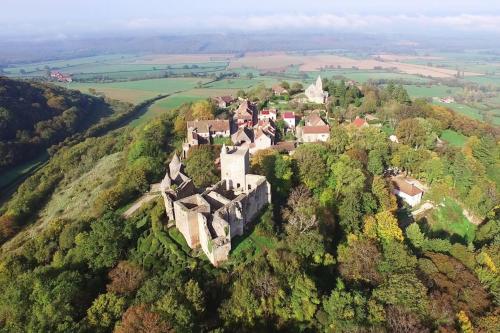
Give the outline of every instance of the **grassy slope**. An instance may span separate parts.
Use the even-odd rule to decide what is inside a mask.
[[[71,179],[60,184],[55,191],[40,215],[40,220],[46,222],[55,218],[66,218],[73,219],[94,216],[93,211],[98,196],[103,190],[107,188],[121,166],[122,153],[116,153],[111,155],[106,156],[99,160],[93,168],[76,179]]]

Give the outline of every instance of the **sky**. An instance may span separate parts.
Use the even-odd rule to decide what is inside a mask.
[[[30,37],[61,38],[80,37],[88,35],[127,34],[166,34],[212,32],[221,33],[229,32],[302,31],[308,32],[323,31],[384,32],[388,33],[409,32],[433,32],[500,33],[500,0],[494,0],[331,0],[175,0],[23,0],[1,0],[0,21],[0,38],[17,37],[21,36]]]

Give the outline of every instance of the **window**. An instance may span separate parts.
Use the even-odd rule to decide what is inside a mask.
[[[251,190],[251,185],[249,183],[248,187],[248,190]]]
[[[237,188],[240,188],[241,185],[239,184],[241,183],[237,183]]]

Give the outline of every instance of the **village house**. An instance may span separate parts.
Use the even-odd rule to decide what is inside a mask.
[[[64,74],[58,71],[53,71],[50,73],[50,77],[60,82],[64,82],[71,83],[72,81],[72,79],[70,75]]]
[[[320,142],[318,141],[327,142],[330,137],[330,127],[327,125],[324,125],[320,126],[306,126],[302,127],[302,129],[300,133],[300,140],[305,143],[310,142]]]
[[[227,147],[223,145],[220,155],[221,171],[221,180],[212,186],[195,192],[186,192],[186,195],[178,195],[179,187],[171,185],[182,182],[193,184],[182,172],[183,166],[177,156],[172,159],[169,169],[160,186],[160,190],[164,200],[166,212],[169,219],[175,222],[175,226],[182,234],[190,248],[195,249],[200,248],[214,266],[218,266],[228,259],[234,237],[244,235],[252,221],[267,204],[271,203],[271,186],[264,176],[249,174],[249,149],[241,147]],[[181,179],[175,183],[175,179]]]
[[[369,126],[368,122],[364,119],[359,117],[356,117],[356,118],[352,123],[353,126],[359,129],[364,128]]]
[[[274,85],[272,88],[273,94],[276,96],[280,96],[284,94],[288,94],[288,90],[287,90],[280,85],[278,84],[279,85]]]
[[[183,144],[183,156],[186,157],[188,152],[191,147],[206,144],[211,144],[214,138],[221,137],[230,137],[231,131],[230,120],[198,120],[194,121],[187,121],[187,133],[186,140]]]
[[[304,118],[304,126],[297,126],[297,136],[301,142],[316,142],[320,141],[325,142],[330,138],[330,128],[322,118],[316,113],[312,113]]]
[[[320,104],[324,104],[328,97],[328,92],[323,91],[323,87],[321,78],[319,75],[318,77],[315,84],[311,84],[305,91],[305,94],[309,102]]]
[[[249,149],[250,154],[253,154],[259,150],[269,148],[275,144],[276,130],[272,121],[268,120],[260,120],[254,128],[242,127],[237,130],[231,137],[231,139],[234,145],[247,148]]]
[[[317,112],[313,112],[306,116],[304,119],[305,126],[322,126],[326,125],[326,123]]]
[[[296,125],[296,120],[295,113],[291,111],[288,111],[283,113],[282,117],[285,123],[287,128],[292,129],[294,129]]]
[[[226,108],[230,106],[236,99],[231,96],[217,96],[219,97],[215,97],[214,100],[216,104],[219,108]]]
[[[412,207],[416,206],[421,202],[422,196],[424,192],[421,188],[417,187],[417,181],[401,176],[395,176],[391,178],[391,182],[393,186],[393,193],[402,199]]]
[[[261,120],[271,120],[276,121],[277,117],[277,109],[273,108],[265,108],[267,109],[262,109],[259,114],[258,118],[259,122]]]
[[[247,100],[243,100],[239,106],[235,111],[233,117],[235,123],[238,128],[245,126],[248,127],[253,127],[257,122],[258,116],[257,112],[257,108],[255,104]]]

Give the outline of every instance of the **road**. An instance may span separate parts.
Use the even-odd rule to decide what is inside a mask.
[[[133,214],[144,204],[158,197],[160,193],[154,193],[152,194],[148,193],[146,194],[145,194],[140,198],[129,208],[123,213],[123,217],[128,218]]]

